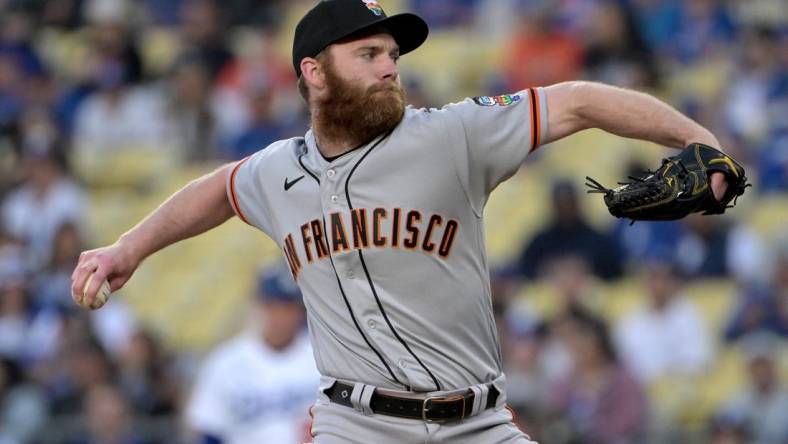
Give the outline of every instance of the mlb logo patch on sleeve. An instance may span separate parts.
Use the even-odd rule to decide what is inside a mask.
[[[504,94],[506,95],[490,96],[484,96],[474,97],[473,100],[477,105],[482,106],[508,106],[522,99],[519,94]]]

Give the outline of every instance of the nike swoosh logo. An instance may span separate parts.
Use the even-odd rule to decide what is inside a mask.
[[[289,189],[306,176],[303,175],[289,182],[287,176],[285,179],[284,187],[285,191],[289,190]]]

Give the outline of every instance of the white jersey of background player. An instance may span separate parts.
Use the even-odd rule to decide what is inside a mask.
[[[277,267],[266,272],[259,279],[254,314],[259,322],[254,331],[243,333],[217,348],[204,362],[187,408],[186,417],[190,429],[197,432],[200,444],[299,443],[308,437],[309,407],[313,402],[319,378],[305,326],[301,295],[285,268]]]

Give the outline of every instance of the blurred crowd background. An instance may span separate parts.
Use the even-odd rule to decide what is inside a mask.
[[[494,193],[486,213],[494,298],[509,385],[509,400],[525,430],[543,443],[788,443],[788,227],[788,5],[782,0],[382,0],[386,12],[417,11],[432,27],[426,46],[401,59],[401,77],[413,106],[439,106],[471,96],[501,94],[572,79],[600,81],[653,93],[712,130],[728,152],[744,163],[754,186],[725,217],[692,217],[679,222],[630,224],[610,218],[599,198],[585,197],[582,178],[587,174],[607,184],[653,165],[671,150],[590,131],[542,148],[527,160],[520,173]],[[276,245],[235,219],[207,235],[179,244],[149,259],[104,309],[92,313],[77,308],[70,298],[70,275],[80,251],[110,243],[179,187],[222,163],[243,157],[278,139],[304,134],[309,120],[296,89],[289,53],[295,22],[313,3],[306,0],[0,0],[0,443],[151,443],[194,442],[182,417],[204,356],[244,325],[260,267],[280,257]]]

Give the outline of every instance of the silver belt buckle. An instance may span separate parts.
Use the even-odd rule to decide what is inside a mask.
[[[427,417],[427,414],[430,409],[429,405],[434,401],[447,402],[451,402],[459,400],[462,400],[461,414],[459,420],[463,420],[465,415],[466,401],[465,394],[458,394],[460,395],[447,396],[429,396],[425,398],[422,404],[422,419],[427,423],[444,423],[453,421],[454,420],[449,418],[441,419],[431,419]]]

